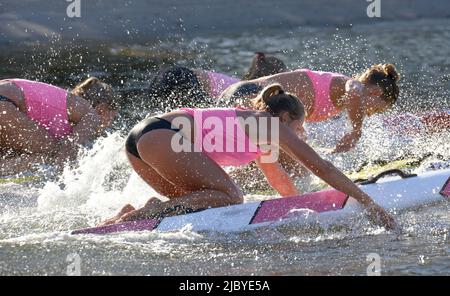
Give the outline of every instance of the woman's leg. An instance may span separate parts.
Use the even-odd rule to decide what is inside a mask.
[[[176,153],[171,148],[171,139],[175,132],[168,130],[160,129],[162,130],[154,130],[142,136],[138,143],[138,150],[143,162],[149,166],[163,178],[178,188],[177,190],[186,192],[186,194],[175,197],[168,201],[160,204],[156,204],[149,208],[143,208],[124,215],[121,219],[123,221],[136,220],[149,218],[178,206],[183,206],[191,210],[197,210],[212,207],[216,207],[242,203],[243,196],[240,190],[220,166],[203,153],[199,152],[184,152]],[[148,178],[148,183],[153,186],[152,182],[161,180],[154,178]],[[155,183],[158,187],[161,184]],[[177,214],[176,212],[167,214]]]
[[[128,152],[126,152],[128,158],[135,172],[150,186],[157,192],[162,195],[168,198],[172,198],[181,196],[185,195],[189,193],[189,191],[186,191],[174,184],[165,179],[161,176],[151,167],[143,161],[132,154]],[[119,212],[118,214],[111,218],[104,221],[97,226],[107,225],[115,223],[124,215],[130,212],[135,211],[135,209],[131,204],[126,204]],[[152,197],[145,205],[143,208],[147,208],[148,209],[155,205],[160,203],[160,200],[154,197]]]
[[[48,164],[53,162],[52,153],[56,151],[57,147],[56,141],[48,135],[44,129],[31,120],[23,113],[17,109],[15,105],[10,102],[4,101],[0,101],[0,157],[2,157],[4,152],[12,153],[15,157],[8,157],[5,159],[0,159],[0,175],[10,175],[25,171],[31,170],[34,164]]]
[[[140,159],[133,155],[127,152],[128,158],[135,172],[148,184],[157,192],[162,195],[171,198],[181,196],[186,194],[190,192],[185,190],[169,181],[164,178],[150,166],[146,163]]]
[[[57,146],[56,141],[50,137],[46,130],[39,126],[20,111],[17,108],[14,104],[4,101],[0,101],[0,143],[1,147],[8,149],[30,153],[51,153]]]

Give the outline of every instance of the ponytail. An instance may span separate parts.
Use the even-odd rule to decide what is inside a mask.
[[[247,72],[243,77],[242,80],[251,80],[256,79],[262,77],[284,72],[288,69],[287,68],[283,61],[273,56],[268,56],[262,52],[255,52],[255,55],[252,60],[250,67]]]
[[[299,119],[305,116],[305,111],[303,103],[295,96],[285,92],[280,84],[273,84],[264,88],[258,96],[252,101],[253,107],[257,110],[269,112],[273,116],[278,117],[283,112],[288,112],[292,119]]]

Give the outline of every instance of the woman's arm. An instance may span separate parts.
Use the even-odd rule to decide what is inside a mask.
[[[351,122],[353,130],[343,136],[336,146],[332,153],[337,153],[346,152],[354,148],[358,142],[362,134],[362,127],[364,118],[364,114],[361,103],[362,91],[362,85],[360,82],[353,80],[349,80],[346,84],[346,101],[343,107],[348,111],[349,118]]]
[[[362,131],[363,117],[359,112],[349,109],[348,112],[349,116],[353,129],[353,130],[343,136],[334,149],[331,153],[339,153],[346,152],[354,148],[357,144],[362,135]]]
[[[34,153],[30,154],[24,154],[17,157],[12,158],[0,159],[0,176],[8,176],[18,174],[22,172],[30,171],[36,168],[41,165],[47,165],[49,164],[54,165],[54,158],[48,154],[38,153]]]
[[[77,96],[69,95],[67,105],[69,118],[70,122],[74,124],[73,131],[71,136],[72,140],[72,144],[75,146],[79,145],[83,145],[96,138],[99,133],[102,129],[102,120],[95,110],[91,106],[87,101]]]
[[[50,156],[55,154],[60,148],[59,143],[41,126],[31,119],[10,102],[0,102],[0,131],[2,138],[6,139],[5,141],[7,148],[28,153],[45,154]]]
[[[290,177],[287,173],[281,166],[278,162],[270,163],[261,162],[260,159],[257,159],[256,162],[258,166],[266,177],[269,184],[273,188],[282,196],[290,196],[299,195],[300,193]]]
[[[280,144],[281,148],[294,157],[307,168],[317,176],[336,189],[354,198],[368,210],[369,217],[375,224],[380,224],[390,230],[396,226],[393,218],[379,206],[375,204],[373,200],[333,165],[329,162],[324,160],[307,144],[298,138],[294,132],[287,127],[280,125]]]

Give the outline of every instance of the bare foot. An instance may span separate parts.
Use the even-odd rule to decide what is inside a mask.
[[[159,205],[164,202],[155,197],[151,197],[143,207],[137,210],[131,211],[123,215],[120,219],[116,220],[116,223],[119,223],[127,221],[135,221],[145,219],[151,219],[148,217],[151,217],[151,213],[155,214],[159,212],[158,205]]]
[[[151,197],[141,209],[129,211],[125,213],[119,218],[115,220],[115,223],[120,223],[126,221],[131,221],[143,219],[138,217],[140,217],[146,213],[155,209],[155,206],[160,204],[163,202],[162,201],[155,197]]]
[[[151,197],[146,203],[144,206],[144,208],[149,208],[156,204],[160,204],[162,201],[155,197]]]
[[[106,220],[105,221],[100,223],[98,226],[103,226],[113,224],[115,223],[125,214],[135,210],[135,209],[132,205],[128,204],[127,204],[120,210],[118,214],[111,218]]]

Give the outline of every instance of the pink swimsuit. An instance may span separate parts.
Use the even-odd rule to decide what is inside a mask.
[[[227,76],[227,75],[215,72],[207,71],[210,83],[210,94],[211,98],[219,98],[219,97],[224,90],[229,86],[240,81],[240,80],[234,77]]]
[[[261,150],[249,139],[241,125],[237,119],[236,113],[236,109],[230,108],[217,108],[201,109],[181,108],[194,118],[195,126],[195,137],[194,146],[196,151],[205,153],[213,160],[220,165],[225,166],[238,166],[246,164],[256,159],[261,154]]]
[[[21,79],[7,79],[21,89],[25,102],[28,117],[46,129],[49,134],[56,139],[60,139],[65,137],[72,133],[72,127],[68,119],[67,106],[67,91],[58,87],[44,83]]]
[[[332,79],[335,77],[343,77],[349,80],[349,78],[341,74],[334,73],[330,72],[314,71],[307,69],[296,70],[298,71],[306,72],[312,83],[314,88],[315,93],[314,110],[312,114],[308,116],[307,121],[312,122],[317,122],[326,120],[333,117],[339,113],[340,113],[340,110],[334,106],[330,96],[330,90]]]

